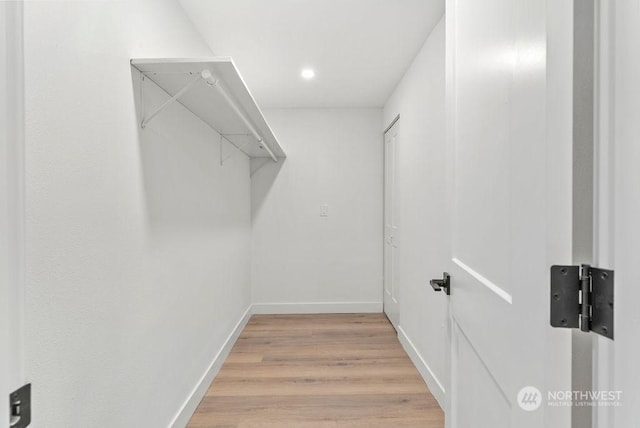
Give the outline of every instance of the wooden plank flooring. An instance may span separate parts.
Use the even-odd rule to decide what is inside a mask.
[[[254,315],[241,335],[188,425],[192,428],[211,427],[273,428],[290,427],[312,428],[337,427],[372,428],[403,427],[444,428],[444,414],[399,343],[395,331],[383,314],[332,314],[328,315]]]

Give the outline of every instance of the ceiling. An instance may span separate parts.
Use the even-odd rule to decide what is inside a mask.
[[[179,0],[190,18],[216,55],[232,57],[260,106],[289,108],[296,107],[382,107],[433,28],[444,14],[444,0]],[[304,68],[315,69],[316,77],[309,81],[303,79],[300,72]]]

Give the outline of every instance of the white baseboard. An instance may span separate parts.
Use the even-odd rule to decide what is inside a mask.
[[[401,326],[398,329],[398,337],[401,344],[418,370],[428,387],[442,409],[445,409],[446,402],[446,392],[444,387],[426,362],[422,357],[416,347],[403,330]]]
[[[254,303],[252,309],[253,314],[309,314],[332,313],[381,313],[383,309],[383,302],[305,302],[303,303]]]
[[[250,305],[247,309],[230,334],[204,374],[170,425],[173,428],[181,428],[185,427],[194,413],[216,375],[219,371],[235,343],[252,315],[252,306]]]

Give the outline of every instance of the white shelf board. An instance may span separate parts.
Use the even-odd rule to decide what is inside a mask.
[[[255,128],[258,133],[277,158],[286,158],[285,154],[230,57],[214,57],[199,59],[132,59],[130,64],[159,86],[169,94],[174,95],[191,82],[197,79],[203,70],[209,70],[221,83]],[[240,117],[233,110],[222,96],[201,78],[183,95],[177,101],[208,124],[250,157],[270,157],[267,151],[260,146]],[[160,120],[158,116],[155,120]]]

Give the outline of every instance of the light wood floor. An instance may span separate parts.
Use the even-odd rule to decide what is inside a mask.
[[[383,314],[334,314],[328,315],[253,315],[187,427],[262,427],[266,428],[297,427],[383,427],[387,428],[404,427],[440,428],[444,426],[444,414],[399,343],[394,330]]]

